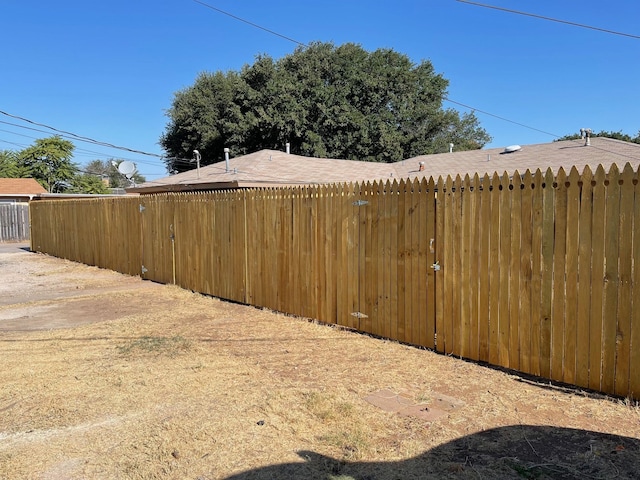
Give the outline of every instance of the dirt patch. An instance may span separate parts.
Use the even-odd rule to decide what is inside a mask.
[[[379,340],[279,314],[230,303],[63,260],[19,251],[0,254],[0,345],[3,365],[0,376],[0,478],[167,478],[217,479],[316,478],[320,479],[475,478],[634,478],[640,462],[640,410],[630,402],[530,382],[514,375],[393,342]]]

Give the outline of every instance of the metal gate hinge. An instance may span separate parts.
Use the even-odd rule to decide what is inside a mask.
[[[440,271],[441,269],[441,265],[440,267],[439,261],[437,261],[430,267],[435,271]]]
[[[360,312],[354,312],[350,315],[360,319],[363,318],[367,318],[369,317],[365,314]]]
[[[144,267],[146,266],[142,265],[141,270],[143,276],[147,271],[148,273],[148,269]]]
[[[140,203],[139,208],[140,213],[144,211],[147,208],[145,207],[141,204]]]
[[[365,200],[358,200],[352,203],[354,204],[352,205],[357,206],[363,206],[368,204],[369,202]]]

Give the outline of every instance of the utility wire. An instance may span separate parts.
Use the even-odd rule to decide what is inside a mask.
[[[493,9],[506,12],[535,18],[555,22],[569,25],[593,30],[611,34],[623,36],[636,39],[640,39],[640,36],[606,29],[578,23],[553,18],[535,14],[515,10],[479,3],[474,2],[467,0],[455,0],[459,2],[484,8]]]
[[[193,0],[194,2],[204,6],[208,8],[223,14],[254,27],[262,30],[279,37],[291,42],[295,43],[303,47],[308,47],[308,45],[286,36],[272,30],[266,28],[242,18],[208,4],[199,0]]]
[[[514,124],[522,127],[542,133],[556,138],[560,138],[560,136],[534,127],[529,126],[525,124],[514,121],[476,108],[456,101],[452,100],[446,96],[443,97],[444,100],[454,104],[471,110],[477,112]]]
[[[125,151],[158,158],[165,158],[161,155],[125,147],[118,146],[110,143],[97,140],[70,132],[62,130],[18,116],[0,110],[0,114],[34,125],[48,129],[61,134],[70,136],[74,139],[93,144]]]
[[[185,163],[192,163],[193,159],[188,159],[177,157],[169,157],[158,154],[146,152],[126,147],[118,146],[110,143],[97,140],[70,132],[66,131],[16,115],[0,110],[0,114],[34,125],[42,127],[50,130],[62,137],[91,144],[130,152],[153,157],[163,160],[170,160]],[[50,132],[5,121],[0,121],[1,124],[5,124],[29,130],[50,134]],[[139,163],[146,163],[140,160]]]

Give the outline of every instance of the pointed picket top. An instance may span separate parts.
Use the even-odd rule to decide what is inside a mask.
[[[597,168],[596,169],[595,175],[596,181],[599,181],[604,182],[604,181],[606,177],[606,173],[604,168],[602,164],[599,164]]]
[[[438,179],[436,186],[437,191],[441,193],[442,192],[443,192],[445,187],[444,185],[444,181],[442,176],[439,176]]]
[[[570,171],[570,173],[568,177],[569,187],[573,188],[579,186],[579,183],[581,179],[581,176],[578,170],[575,166],[573,166]]]
[[[429,189],[429,181],[426,177],[422,177],[421,181],[420,182],[420,187],[421,191],[428,191]]]
[[[493,173],[491,183],[490,189],[493,190],[499,189],[500,184],[501,182],[499,174],[498,175],[497,171]]]
[[[463,185],[463,181],[461,176],[459,175],[461,174],[457,174],[455,178],[454,185],[457,189],[458,191]]]
[[[445,186],[446,192],[449,193],[452,191],[453,184],[453,180],[450,175],[447,175]]]
[[[513,175],[512,174],[511,182],[513,186],[513,189],[516,189],[520,190],[520,186],[522,183],[522,177],[518,170],[516,169]]]
[[[482,178],[482,183],[483,191],[489,191],[491,186],[491,178],[487,172],[486,171]]]
[[[631,176],[632,175],[635,173],[633,169],[633,168],[629,162],[626,162],[623,168],[623,175],[627,175],[627,172],[631,172]]]
[[[391,183],[390,186],[390,193],[397,194],[399,191],[399,185],[396,178],[394,178]]]
[[[413,191],[416,192],[420,192],[421,190],[421,180],[416,177],[415,177],[412,183],[413,183]],[[425,178],[421,179],[424,180],[424,179]]]
[[[430,176],[428,180],[428,185],[427,187],[431,193],[432,192],[436,189],[435,184],[434,177],[432,176]]]
[[[534,181],[533,176],[530,170],[528,169],[527,169],[522,179],[522,183],[526,189],[532,189],[533,184],[534,186]]]
[[[611,181],[611,177],[613,177],[617,178],[619,175],[620,171],[616,163],[612,163],[609,168],[608,175],[608,176]]]
[[[633,182],[635,177],[633,169],[629,163],[627,162],[624,167],[619,180],[620,184],[626,186],[633,186]]]
[[[510,185],[511,185],[511,180],[509,175],[508,172],[504,171],[500,179],[499,184],[499,190],[508,190]]]
[[[563,175],[561,176],[566,177],[566,171],[563,166],[560,166],[556,175],[557,176]]]
[[[566,177],[566,173],[563,167],[560,167],[556,176],[554,184],[554,188],[561,188],[559,187],[565,188]]]

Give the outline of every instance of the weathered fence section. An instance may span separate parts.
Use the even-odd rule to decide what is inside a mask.
[[[551,379],[614,394],[640,398],[640,263],[640,194],[637,175],[628,164],[621,172],[615,165],[608,171],[533,172],[411,181],[161,195],[107,199],[42,201],[32,204],[32,249],[42,252],[241,302],[318,320]]]
[[[29,240],[29,206],[25,203],[0,203],[0,242],[12,242],[25,241]]]

